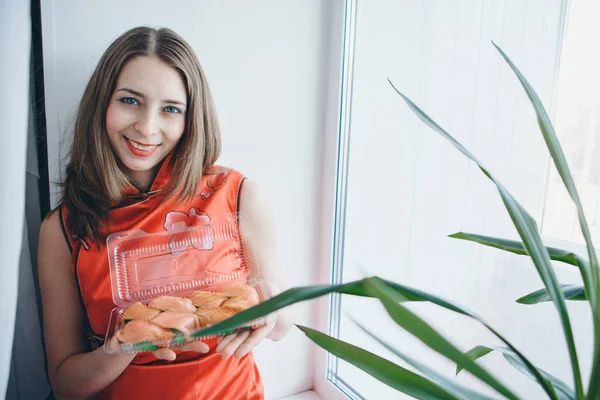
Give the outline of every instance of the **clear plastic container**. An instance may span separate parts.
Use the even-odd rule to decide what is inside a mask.
[[[257,272],[258,265],[247,250],[243,236],[238,223],[240,217],[236,214],[211,221],[200,226],[172,225],[170,230],[152,235],[139,230],[115,233],[108,237],[107,244],[113,301],[116,306],[111,313],[105,341],[105,350],[112,353],[115,349],[108,349],[107,344],[127,323],[121,319],[126,309],[137,302],[147,305],[153,300],[162,296],[170,296],[187,298],[197,291],[217,292],[233,286],[247,285],[255,288],[259,303],[270,298],[276,289],[271,283],[254,279],[252,275]],[[172,333],[160,339],[146,340],[137,343],[119,341],[121,351],[129,354],[153,350],[160,347],[172,347],[196,340],[206,339],[208,337],[192,338],[190,336],[209,325],[204,325],[197,329],[182,331],[171,329]],[[254,329],[274,320],[275,315],[270,316],[253,321],[237,329]],[[228,301],[232,308],[226,307],[238,311],[235,306],[238,302],[232,296]],[[218,333],[222,335],[232,333],[232,331]]]

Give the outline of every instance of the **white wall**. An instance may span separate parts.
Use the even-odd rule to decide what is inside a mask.
[[[313,276],[314,235],[316,219],[316,196],[320,179],[319,168],[321,157],[320,140],[322,132],[323,102],[320,90],[324,72],[327,9],[319,0],[219,1],[115,1],[91,2],[42,0],[42,14],[49,164],[51,182],[60,180],[58,160],[64,156],[66,147],[60,147],[61,136],[74,112],[84,86],[102,52],[110,42],[126,29],[143,24],[166,26],[178,32],[192,44],[207,74],[220,116],[224,141],[224,151],[220,164],[234,167],[265,187],[273,207],[277,226],[282,264],[286,282],[293,286],[310,284]],[[295,330],[280,343],[264,342],[255,352],[264,381],[267,398],[275,398],[311,388],[310,345],[304,335]],[[308,324],[311,319],[308,304],[298,308],[299,323]]]
[[[553,305],[522,306],[513,301],[543,286],[532,263],[526,258],[447,238],[447,234],[464,231],[502,237],[519,238],[495,188],[477,167],[446,141],[419,121],[387,83],[386,77],[467,147],[497,176],[538,222],[541,215],[547,166],[547,153],[531,107],[516,78],[489,41],[498,42],[529,79],[548,108],[552,104],[565,1],[551,0],[435,0],[421,1],[371,0],[358,2],[355,61],[343,279],[347,281],[362,278],[365,274],[378,275],[446,297],[475,310],[520,348],[535,364],[572,385],[568,357],[562,331]],[[454,367],[396,328],[379,305],[367,299],[347,297],[342,302],[341,338],[395,359],[361,333],[344,315],[350,314],[407,353],[453,377]],[[412,306],[465,351],[478,344],[495,345],[499,342],[471,321],[425,304]],[[491,354],[481,361],[523,398],[540,398],[544,396],[537,385],[510,367],[499,355]],[[590,320],[587,304],[568,304],[578,340],[580,363],[588,381],[591,349]],[[338,374],[368,399],[404,397],[341,361]],[[555,265],[560,279],[567,284],[580,282],[575,268]],[[472,382],[466,374],[459,375],[458,382]]]
[[[0,7],[0,82],[2,93],[0,100],[0,109],[2,113],[0,120],[0,135],[2,142],[0,149],[0,178],[3,184],[0,193],[0,215],[3,225],[0,235],[0,251],[3,266],[0,270],[0,300],[2,307],[0,314],[0,326],[4,327],[0,336],[0,396],[4,396],[9,378],[18,286],[18,275],[24,223],[26,147],[28,126],[31,23],[28,2],[2,2]]]

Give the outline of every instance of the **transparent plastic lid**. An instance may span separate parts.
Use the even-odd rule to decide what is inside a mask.
[[[108,237],[107,244],[113,302],[119,307],[165,295],[188,293],[197,289],[223,285],[229,282],[238,282],[247,280],[252,272],[257,272],[257,264],[251,262],[238,222],[239,214],[233,214],[216,219],[200,219],[201,225],[187,226],[185,222],[177,221],[176,215],[165,221],[166,231],[152,234],[139,230],[115,233]],[[203,216],[194,214],[198,218]]]

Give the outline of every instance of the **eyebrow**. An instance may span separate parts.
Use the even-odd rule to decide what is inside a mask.
[[[120,88],[115,91],[116,92],[123,91],[128,92],[139,97],[144,98],[145,98],[145,95],[140,92],[137,91],[129,88]],[[174,100],[163,100],[164,103],[176,104],[180,105],[187,106],[186,104],[180,101]]]

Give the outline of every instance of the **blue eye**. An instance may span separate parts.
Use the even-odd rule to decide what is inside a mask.
[[[139,103],[136,98],[130,97],[124,97],[119,99],[122,103],[133,105],[139,105]]]
[[[168,106],[163,109],[163,110],[168,113],[182,113],[182,110],[176,107],[172,106]]]

